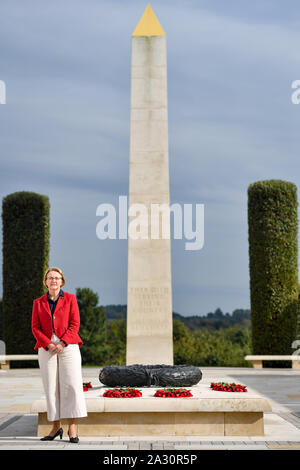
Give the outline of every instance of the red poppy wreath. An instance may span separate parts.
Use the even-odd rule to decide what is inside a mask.
[[[127,398],[140,397],[142,396],[142,392],[134,388],[113,388],[115,389],[110,389],[105,392],[104,391],[103,397],[112,398]]]
[[[191,392],[189,390],[180,388],[171,388],[167,389],[160,389],[155,392],[154,397],[170,398],[177,397],[189,397],[193,396]]]
[[[91,382],[84,382],[83,385],[83,389],[84,393],[86,390],[87,392],[89,388],[92,388]]]
[[[239,384],[234,383],[218,382],[212,382],[210,386],[211,389],[217,391],[236,392],[246,392],[248,391],[246,387],[246,386]]]

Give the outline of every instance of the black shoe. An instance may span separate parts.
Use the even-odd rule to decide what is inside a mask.
[[[50,435],[44,437],[39,440],[44,441],[51,441],[55,439],[59,434],[61,440],[63,436],[63,430],[61,427],[56,433],[56,434],[52,436]]]
[[[72,443],[79,443],[79,438],[78,436],[74,437],[70,437],[69,432],[68,430],[69,441]]]

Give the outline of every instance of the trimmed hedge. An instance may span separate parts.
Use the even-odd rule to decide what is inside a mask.
[[[298,286],[298,309],[297,326],[297,340],[300,340],[300,283]]]
[[[2,305],[2,297],[0,300],[0,340],[4,341],[4,324],[3,320]]]
[[[49,218],[50,206],[48,197],[31,192],[17,192],[6,196],[3,200],[2,212],[3,226],[3,306],[4,336],[7,354],[33,354],[35,342],[31,329],[31,320],[33,300],[41,296],[45,291],[43,284],[44,273],[48,266],[49,252]]]
[[[298,239],[297,188],[293,183],[277,180],[268,180],[251,184],[248,189],[248,212],[249,246],[250,287],[251,307],[252,339],[253,354],[288,355],[293,353],[291,346],[297,335],[298,297]]]

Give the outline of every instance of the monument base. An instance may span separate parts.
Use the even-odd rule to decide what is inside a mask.
[[[78,419],[77,430],[79,436],[101,436],[105,437],[116,436],[208,436],[264,436],[264,424],[262,412],[235,412],[231,413],[205,412],[181,413],[155,412],[157,413],[89,413],[88,417]],[[49,434],[49,424],[46,413],[39,413],[38,426],[38,431],[37,435],[41,437]],[[66,436],[68,428],[67,420],[62,420],[62,425]]]
[[[159,387],[141,388],[143,396],[138,398],[106,398],[102,396],[107,387],[94,387],[85,393],[88,417],[76,419],[78,436],[101,436],[105,437],[114,436],[205,436],[264,436],[264,412],[272,411],[270,404],[266,399],[252,392],[238,393],[212,391],[207,383],[201,383],[195,386],[187,388],[192,392],[193,397],[187,398],[164,398],[152,397]],[[31,411],[38,414],[38,424],[37,435],[41,437],[48,434],[51,424],[47,421],[46,398],[42,398],[34,403]],[[62,420],[62,426],[67,434],[68,420]]]

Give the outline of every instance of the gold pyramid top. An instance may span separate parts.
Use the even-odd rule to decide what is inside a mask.
[[[141,18],[132,35],[133,36],[165,36],[165,33],[160,24],[149,3],[148,4]]]

